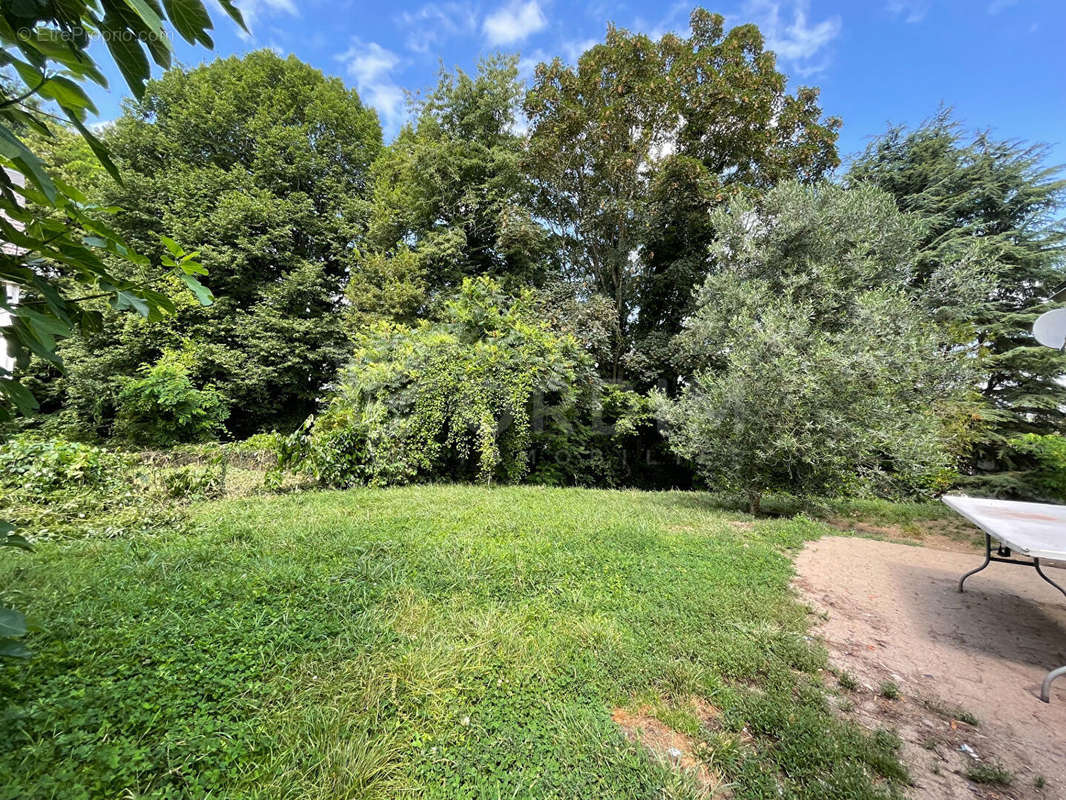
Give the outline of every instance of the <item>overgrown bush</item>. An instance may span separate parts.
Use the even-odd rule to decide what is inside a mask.
[[[213,386],[195,387],[190,377],[189,364],[190,352],[186,351],[166,351],[155,364],[141,366],[141,377],[126,379],[119,394],[115,431],[116,435],[140,446],[165,447],[181,443],[204,441],[214,438],[223,430],[223,424],[229,414],[223,395]]]
[[[651,402],[647,396],[607,383],[597,387],[598,402],[573,407],[556,417],[534,434],[533,467],[529,477],[530,482],[551,485],[568,485],[604,487],[631,486],[639,483],[639,464],[633,464],[634,455],[647,449],[648,439],[655,436],[655,417]]]
[[[327,485],[391,484],[431,478],[512,482],[529,478],[555,483],[577,483],[611,470],[610,457],[603,454],[617,430],[620,436],[637,427],[646,411],[633,393],[611,390],[614,420],[602,416],[601,386],[592,360],[574,336],[556,330],[537,313],[536,296],[531,290],[508,297],[491,278],[466,279],[460,291],[443,305],[440,320],[408,328],[386,323],[375,324],[358,338],[356,350],[323,414],[309,421],[280,446],[280,465],[309,471]]]
[[[183,513],[175,502],[215,498],[224,494],[229,454],[223,446],[190,445],[161,452],[121,453],[92,445],[55,438],[44,439],[20,435],[0,444],[0,519],[6,520],[30,540],[77,537],[85,535],[112,537],[182,525]]]
[[[58,439],[39,439],[17,436],[0,445],[0,485],[5,489],[42,497],[54,492],[66,490],[104,490],[119,480],[126,465],[121,457],[100,447]]]
[[[157,471],[153,484],[153,488],[157,487],[163,496],[170,499],[207,499],[220,497],[224,494],[227,471],[227,456],[224,450],[216,446],[215,452],[210,454],[200,463],[194,463]]]

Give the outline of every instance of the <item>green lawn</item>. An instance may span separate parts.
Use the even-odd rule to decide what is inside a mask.
[[[903,777],[892,734],[867,735],[830,714],[817,675],[825,656],[806,636],[807,614],[789,593],[790,552],[825,529],[805,519],[758,521],[714,509],[703,495],[528,488],[418,487],[231,499],[193,507],[191,530],[110,540],[92,539],[44,543],[31,555],[6,556],[0,574],[7,600],[29,610],[43,630],[29,638],[37,657],[26,666],[3,670],[1,691],[18,709],[3,722],[0,791],[2,798],[331,798],[404,796],[442,798],[700,798],[702,787],[625,739],[611,719],[612,708],[647,706],[672,727],[691,735],[711,772],[722,773],[738,798],[867,798],[897,796]],[[689,710],[693,696],[707,700],[723,712],[715,725],[703,725]]]

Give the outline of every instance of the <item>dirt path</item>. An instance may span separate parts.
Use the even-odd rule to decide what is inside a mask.
[[[831,537],[812,543],[797,558],[796,589],[824,619],[814,629],[825,640],[834,667],[859,679],[858,689],[840,689],[840,709],[868,726],[897,728],[904,742],[903,756],[915,781],[914,798],[1066,798],[1066,677],[1058,679],[1049,705],[1038,700],[1039,685],[1048,668],[1066,665],[1066,599],[1029,568],[996,564],[968,579],[964,595],[956,591],[958,576],[980,564],[984,554],[951,552],[859,538]],[[1008,770],[1011,783],[976,783],[968,777],[994,777],[994,763]],[[897,684],[903,696],[895,701],[881,696],[880,687],[887,681]],[[1066,570],[1049,569],[1050,576],[1066,586]],[[978,719],[977,727],[966,724],[967,711]]]

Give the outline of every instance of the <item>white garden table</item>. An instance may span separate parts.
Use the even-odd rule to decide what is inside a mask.
[[[1011,501],[960,496],[943,496],[943,502],[984,531],[986,548],[985,562],[961,577],[957,588],[962,592],[967,578],[984,569],[993,561],[1034,567],[1041,578],[1066,595],[1066,590],[1046,575],[1041,566],[1041,561],[1066,561],[1066,506],[1040,503]],[[1042,682],[1041,699],[1049,703],[1051,684],[1056,678],[1066,674],[1066,665],[1050,671]],[[994,538],[999,544],[993,556],[991,543]],[[1018,560],[1019,555],[1029,560]]]

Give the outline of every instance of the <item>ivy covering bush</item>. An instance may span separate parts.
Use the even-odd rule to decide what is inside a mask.
[[[105,490],[118,479],[124,467],[122,458],[105,449],[87,444],[59,439],[37,439],[26,437],[12,437],[0,445],[0,487],[43,498],[54,492],[69,490]]]
[[[636,394],[612,390],[613,419],[602,418],[601,387],[593,361],[573,335],[553,329],[537,312],[537,296],[531,289],[509,297],[492,278],[465,279],[459,292],[444,303],[437,323],[424,321],[414,328],[387,323],[376,323],[358,337],[355,352],[323,414],[310,420],[281,446],[282,465],[307,469],[325,485],[394,484],[440,476],[484,482],[518,482],[534,471],[546,482],[570,482],[574,468],[565,466],[569,458],[590,462],[594,456],[569,451],[571,432],[590,446],[598,439],[631,433],[647,410]]]
[[[25,434],[9,438],[0,447],[0,518],[4,518],[23,541],[78,538],[85,536],[112,538],[129,534],[183,526],[183,513],[175,502],[218,497],[224,492],[230,452],[219,444],[188,446],[167,451],[121,452],[94,445],[57,438],[38,438]]]

